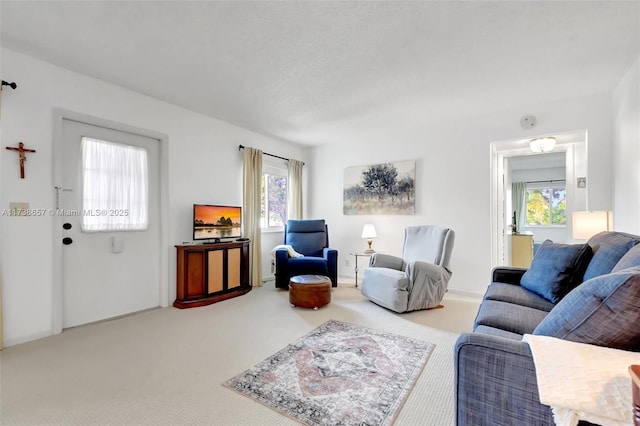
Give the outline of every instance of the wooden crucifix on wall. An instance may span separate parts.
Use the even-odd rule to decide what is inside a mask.
[[[15,151],[19,153],[20,173],[21,180],[22,178],[23,180],[25,176],[24,173],[24,164],[26,160],[26,153],[35,153],[36,151],[37,150],[28,149],[24,148],[24,144],[23,142],[19,142],[18,147],[6,147],[7,150],[10,150]]]

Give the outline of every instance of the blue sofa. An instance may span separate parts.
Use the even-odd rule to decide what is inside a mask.
[[[473,333],[462,334],[457,340],[454,354],[455,371],[456,417],[458,426],[539,425],[555,425],[551,408],[540,403],[538,393],[534,362],[528,344],[522,341],[523,334],[537,334],[625,350],[640,351],[640,236],[617,232],[604,232],[594,236],[584,244],[564,245],[545,241],[538,250],[530,268],[499,267],[492,270],[492,281],[485,294],[475,321]]]

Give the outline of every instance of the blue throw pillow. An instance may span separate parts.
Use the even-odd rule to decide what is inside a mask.
[[[590,238],[587,242],[592,248],[593,256],[584,274],[584,282],[597,276],[610,273],[621,258],[633,247],[639,243],[637,239],[627,234],[616,232],[608,232],[604,231]]]
[[[618,272],[628,268],[640,266],[640,243],[631,248],[618,262],[613,269],[612,272]]]
[[[539,295],[553,303],[557,303],[570,291],[582,282],[583,275],[592,255],[591,247],[587,244],[558,244],[548,240],[542,243],[533,259],[531,266],[522,277],[520,283],[522,287]]]
[[[604,275],[586,281],[571,292],[557,304],[536,328],[533,334],[555,337],[572,341],[626,350],[638,350],[640,346],[640,267],[635,267],[621,272]]]

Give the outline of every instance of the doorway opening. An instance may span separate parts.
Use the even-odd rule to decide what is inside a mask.
[[[585,210],[587,191],[585,187],[578,187],[577,183],[578,179],[587,179],[587,145],[588,135],[586,129],[552,134],[557,138],[557,143],[554,149],[548,153],[542,154],[532,153],[529,148],[529,141],[537,136],[493,142],[490,146],[491,152],[491,187],[490,191],[491,205],[490,209],[492,242],[491,247],[491,259],[492,267],[511,265],[510,235],[512,232],[513,212],[511,188],[513,181],[514,165],[518,171],[518,165],[528,164],[528,170],[535,170],[536,162],[541,169],[547,164],[555,166],[564,162],[564,179],[566,187],[566,223],[564,227],[564,241],[568,243],[572,234],[571,212]]]

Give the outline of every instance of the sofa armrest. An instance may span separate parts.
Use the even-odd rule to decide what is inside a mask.
[[[519,285],[522,277],[527,270],[527,268],[515,267],[508,267],[502,266],[500,267],[495,267],[492,271],[492,282],[498,282]]]
[[[551,408],[540,403],[534,363],[528,344],[521,341],[479,333],[461,334],[456,343],[454,352],[455,362],[455,382],[457,426],[494,425],[555,425]]]
[[[402,258],[391,255],[375,253],[371,256],[369,266],[372,267],[382,267],[397,270],[403,270],[403,262]]]

